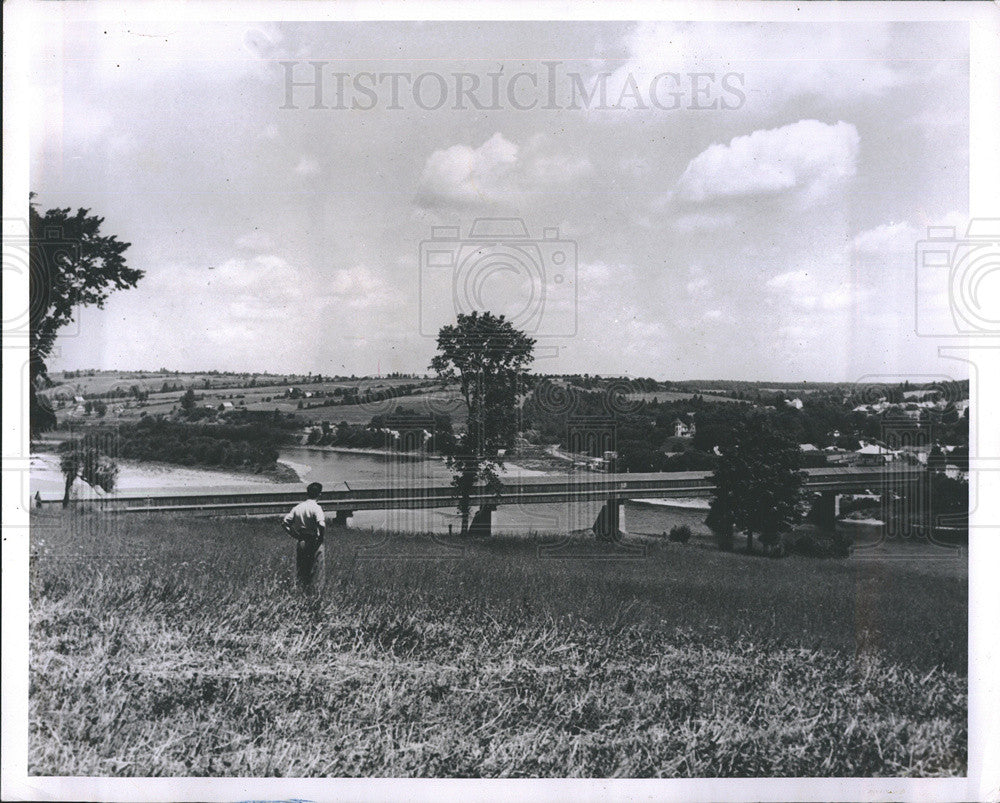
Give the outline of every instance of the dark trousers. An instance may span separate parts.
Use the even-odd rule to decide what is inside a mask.
[[[322,541],[310,540],[299,540],[296,546],[296,558],[297,580],[300,588],[307,591],[320,592],[324,585],[326,575],[325,566],[325,549]]]

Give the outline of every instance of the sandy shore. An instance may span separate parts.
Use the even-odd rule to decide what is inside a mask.
[[[143,463],[127,460],[118,460],[119,472],[116,491],[128,491],[173,488],[203,488],[216,487],[274,485],[288,486],[290,483],[280,483],[265,475],[192,468],[156,463]],[[30,489],[32,494],[39,490],[43,493],[64,490],[64,480],[60,468],[58,455],[47,453],[37,453],[30,457]],[[297,466],[283,460],[281,462],[301,476]]]
[[[271,476],[245,473],[186,467],[163,463],[150,463],[127,460],[118,460],[119,473],[115,491],[122,492],[179,489],[218,489],[259,488],[264,485],[271,485],[283,489],[294,488],[296,483],[280,482]],[[41,452],[31,456],[30,493],[41,492],[44,498],[63,491],[64,483],[57,454]],[[304,463],[280,457],[279,463],[296,474],[300,481],[306,482],[313,468]],[[547,472],[528,469],[508,462],[501,475],[506,477],[545,476]],[[371,455],[373,451],[336,449],[340,451]],[[326,449],[331,447],[308,447]]]

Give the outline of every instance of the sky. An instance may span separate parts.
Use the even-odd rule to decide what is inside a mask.
[[[146,272],[137,288],[114,293],[103,309],[86,308],[60,337],[50,368],[217,370],[353,374],[427,371],[439,326],[476,307],[505,313],[538,340],[535,370],[657,377],[836,381],[954,375],[955,365],[939,359],[937,334],[951,325],[944,284],[917,287],[916,247],[929,226],[955,226],[961,238],[968,212],[969,154],[968,28],[960,23],[714,23],[530,22],[265,24],[69,22],[43,30],[34,49],[31,182],[41,208],[83,206],[104,217],[104,230],[130,243],[128,263]]]

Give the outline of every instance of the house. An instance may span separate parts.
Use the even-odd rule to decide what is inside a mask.
[[[695,426],[693,423],[689,424],[679,418],[674,420],[672,425],[673,429],[673,435],[676,437],[689,437],[694,435],[695,431]]]
[[[805,452],[818,452],[819,450],[815,445],[807,443],[799,444],[800,451]]]
[[[234,409],[234,404],[228,401],[224,401],[220,404],[223,410],[230,410]]]
[[[855,452],[858,458],[858,465],[882,465],[893,460],[897,454],[893,451],[877,444],[867,444]]]
[[[946,478],[954,479],[967,480],[968,476],[966,472],[962,470],[957,466],[952,464],[946,464],[945,471]]]
[[[832,446],[822,449],[829,464],[852,465],[858,461],[858,455],[854,452]]]
[[[800,410],[803,408],[803,402],[798,397],[793,399],[786,399],[785,404],[790,407]]]

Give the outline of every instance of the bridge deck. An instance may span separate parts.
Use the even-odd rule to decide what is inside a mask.
[[[506,480],[498,497],[479,489],[472,497],[472,504],[535,504],[598,501],[614,496],[621,500],[647,498],[707,497],[714,492],[711,472],[676,472],[623,474],[547,476],[526,477]],[[302,489],[291,491],[244,491],[229,493],[207,493],[196,491],[162,495],[137,492],[119,493],[94,502],[99,508],[111,512],[189,511],[221,515],[252,515],[282,511],[303,498]],[[320,501],[327,511],[347,511],[451,507],[457,504],[454,489],[448,484],[417,486],[386,486],[376,483],[350,483],[324,491]],[[924,474],[919,468],[880,468],[835,467],[804,470],[807,488],[814,491],[855,492],[869,490],[876,491],[913,481]],[[42,500],[51,503],[58,500],[50,498]]]

